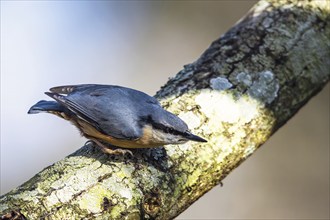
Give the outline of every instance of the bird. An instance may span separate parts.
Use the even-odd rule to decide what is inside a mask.
[[[59,86],[51,88],[45,94],[55,100],[51,101],[42,100],[38,102],[29,109],[28,114],[35,114],[43,112],[53,114],[71,122],[80,131],[81,135],[97,145],[105,153],[110,154],[131,153],[130,149],[143,148],[154,148],[169,144],[182,144],[188,141],[203,142],[208,141],[191,133],[186,123],[176,115],[164,109],[160,104],[157,99],[143,92],[130,88],[114,85],[90,84],[81,84],[79,85],[71,85]]]

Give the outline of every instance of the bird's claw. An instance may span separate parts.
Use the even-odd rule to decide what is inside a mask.
[[[128,154],[133,157],[133,154],[131,150],[126,149],[122,149],[116,148],[118,149],[105,148],[101,147],[101,149],[104,153],[112,155],[118,155],[123,156],[127,154]]]
[[[133,154],[131,150],[118,148],[114,149],[112,149],[109,147],[105,145],[99,141],[95,140],[90,140],[86,142],[85,145],[88,144],[93,143],[91,144],[96,144],[102,151],[104,153],[112,155],[123,155],[128,154],[132,156],[133,158]]]
[[[96,143],[91,140],[89,140],[85,142],[84,146],[90,145],[94,145]]]

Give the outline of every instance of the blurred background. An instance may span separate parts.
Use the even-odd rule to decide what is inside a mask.
[[[68,84],[91,83],[116,84],[138,89],[152,95],[172,76],[182,69],[183,65],[195,61],[210,44],[224,33],[254,5],[256,1],[156,1],[1,1],[1,195],[21,184],[43,169],[81,147],[86,141],[70,123],[48,114],[27,115],[28,108],[39,100],[48,98],[42,93],[52,86]],[[329,219],[329,85],[314,98],[291,120],[252,156],[226,178],[223,187],[215,187],[176,219]]]

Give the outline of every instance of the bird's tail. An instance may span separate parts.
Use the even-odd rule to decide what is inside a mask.
[[[55,101],[48,101],[42,100],[38,102],[29,109],[28,114],[35,114],[43,112],[50,113],[58,116],[67,120],[70,118],[70,111],[62,105]]]
[[[34,114],[42,112],[64,112],[64,107],[55,101],[48,101],[42,100],[38,102],[29,109],[28,114]]]

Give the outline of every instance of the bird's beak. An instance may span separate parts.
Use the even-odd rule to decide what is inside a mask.
[[[184,137],[189,140],[199,142],[206,142],[208,141],[198,136],[191,133],[191,132],[188,131],[184,133]]]

